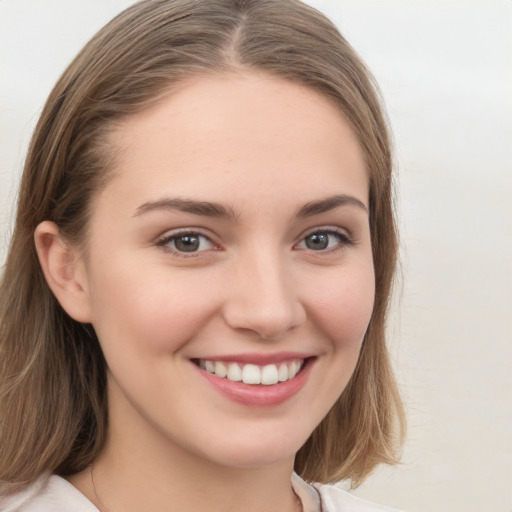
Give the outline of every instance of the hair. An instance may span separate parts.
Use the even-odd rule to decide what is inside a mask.
[[[146,0],[129,7],[98,32],[63,73],[46,102],[29,146],[20,189],[16,221],[0,287],[0,479],[4,493],[19,491],[47,471],[66,476],[82,470],[93,461],[103,447],[108,426],[108,407],[106,395],[106,365],[93,326],[75,321],[65,313],[47,285],[35,250],[34,230],[42,220],[54,221],[66,238],[77,245],[85,243],[93,198],[110,177],[116,150],[107,142],[119,119],[142,110],[181,83],[197,76],[255,70],[302,84],[333,100],[358,137],[369,176],[369,216],[376,284],[374,308],[354,374],[344,392],[296,455],[295,470],[308,481],[329,482],[349,479],[355,487],[381,462],[394,463],[405,431],[404,414],[385,343],[385,322],[397,259],[397,236],[393,210],[392,157],[390,138],[377,87],[361,59],[329,20],[316,10],[296,0]]]

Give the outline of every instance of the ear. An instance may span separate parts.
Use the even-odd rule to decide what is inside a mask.
[[[91,313],[85,267],[77,248],[72,246],[64,240],[56,224],[49,221],[44,221],[37,226],[34,235],[36,248],[39,260],[48,285],[64,310],[74,319],[79,322],[86,323],[91,322]]]

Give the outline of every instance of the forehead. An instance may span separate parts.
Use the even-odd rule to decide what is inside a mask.
[[[332,100],[307,87],[265,74],[244,73],[191,79],[179,89],[162,98],[149,108],[127,118],[121,123],[114,134],[113,143],[121,149],[114,171],[114,178],[107,187],[124,197],[143,202],[168,193],[175,196],[195,194],[196,199],[229,201],[235,206],[247,205],[270,196],[270,190],[287,190],[289,196],[303,202],[335,193],[356,193],[363,202],[367,201],[368,185],[361,150],[354,132]]]

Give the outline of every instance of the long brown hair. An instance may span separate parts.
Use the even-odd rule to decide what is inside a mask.
[[[76,322],[65,313],[47,286],[36,253],[33,238],[35,227],[44,220],[54,221],[65,236],[78,245],[86,240],[92,198],[108,179],[115,153],[108,143],[108,134],[120,118],[139,111],[180,82],[195,76],[243,69],[263,71],[308,86],[333,99],[357,135],[364,154],[369,175],[370,224],[376,280],[375,306],[355,373],[339,399],[296,456],[296,471],[307,480],[326,482],[350,478],[355,485],[364,479],[379,462],[393,463],[404,429],[403,411],[385,345],[385,321],[396,262],[397,242],[392,203],[392,156],[386,122],[373,79],[351,46],[322,14],[296,0],[146,0],[133,5],[106,25],[82,50],[61,77],[47,100],[29,147],[20,190],[15,228],[0,286],[0,476],[5,492],[12,492],[34,481],[43,471],[69,475],[87,467],[102,449],[107,427],[106,366],[93,326]]]

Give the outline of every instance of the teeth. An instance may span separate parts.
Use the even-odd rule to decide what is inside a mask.
[[[276,365],[271,364],[265,366],[261,371],[261,383],[265,385],[270,385],[279,383],[278,374],[278,370]]]
[[[279,367],[278,376],[278,380],[281,382],[288,380],[289,376],[289,373],[288,368],[286,364],[282,363]]]
[[[251,364],[245,364],[242,370],[242,379],[245,384],[261,384],[261,372],[259,367],[255,365]]]
[[[289,369],[289,379],[294,378],[300,368],[299,363],[295,361],[293,361]]]
[[[221,362],[217,361],[216,363],[215,361],[215,374],[220,377],[222,377],[222,378],[227,376],[227,369],[225,365]]]
[[[228,379],[229,380],[237,382],[242,380],[242,371],[240,367],[237,363],[230,363],[228,367],[227,377]]]
[[[236,382],[242,381],[246,384],[253,385],[261,384],[266,385],[274,385],[294,378],[303,366],[304,360],[294,360],[281,363],[277,365],[273,364],[266,365],[262,367],[252,364],[243,364],[234,362],[226,363],[215,361],[204,360],[200,359],[197,363],[200,368],[221,378],[226,378],[231,381]]]

